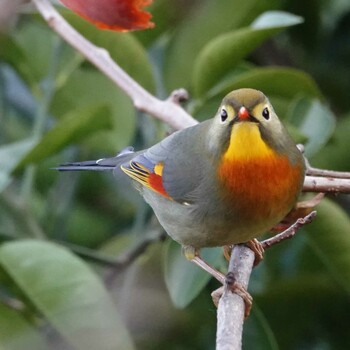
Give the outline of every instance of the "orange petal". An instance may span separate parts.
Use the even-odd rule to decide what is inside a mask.
[[[151,4],[153,0],[60,0],[63,4],[76,13],[87,20],[93,23],[98,27],[102,29],[106,29],[118,31],[125,31],[145,29],[154,27],[154,24],[150,20],[152,16],[150,13],[143,11],[144,7]]]

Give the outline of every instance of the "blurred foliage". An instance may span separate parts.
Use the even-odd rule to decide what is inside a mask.
[[[18,19],[17,24],[0,35],[0,241],[0,348],[8,349],[213,349],[215,342],[216,313],[209,294],[219,285],[182,258],[179,245],[168,240],[165,244],[150,210],[124,177],[115,179],[111,174],[59,174],[49,169],[62,162],[97,158],[116,153],[119,149],[131,144],[139,148],[147,147],[164,137],[166,128],[150,117],[135,111],[128,97],[52,32],[37,14],[25,12]],[[173,88],[186,87],[192,97],[186,108],[198,119],[206,119],[214,114],[221,99],[228,91],[241,87],[260,88],[271,98],[276,110],[297,141],[305,144],[308,157],[314,166],[349,171],[350,92],[350,3],[345,0],[315,0],[307,2],[299,0],[195,1],[155,0],[151,8],[156,26],[154,30],[123,34],[98,30],[71,13],[62,11],[67,20],[92,42],[107,49],[111,55],[134,79],[160,98],[166,98]],[[350,310],[350,198],[345,196],[329,197],[319,207],[319,214],[314,223],[301,231],[294,239],[269,250],[263,263],[254,270],[249,288],[255,299],[253,314],[245,324],[243,348],[251,349],[345,349],[350,342],[347,323]],[[226,264],[219,249],[208,249],[203,253],[213,265],[225,272]],[[139,251],[137,259],[130,258]]]

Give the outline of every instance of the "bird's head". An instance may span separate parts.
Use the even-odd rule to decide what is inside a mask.
[[[210,138],[209,143],[212,149],[219,149],[219,155],[225,154],[229,157],[249,158],[256,157],[263,157],[267,155],[271,152],[288,153],[292,147],[292,152],[295,152],[295,145],[288,133],[277,116],[268,98],[260,91],[253,89],[243,88],[245,89],[234,90],[225,96],[213,120],[210,132]]]

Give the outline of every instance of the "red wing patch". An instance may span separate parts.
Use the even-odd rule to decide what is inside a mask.
[[[161,162],[156,164],[152,170],[148,169],[143,165],[134,161],[129,162],[129,167],[122,166],[121,169],[129,176],[134,180],[138,182],[144,186],[166,197],[166,198],[170,198],[169,194],[166,191],[163,186],[162,176],[163,168],[163,163]]]

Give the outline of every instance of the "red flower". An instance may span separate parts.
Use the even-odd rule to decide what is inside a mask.
[[[106,29],[118,31],[125,31],[145,29],[154,27],[154,24],[150,20],[152,16],[150,13],[144,11],[144,7],[151,4],[153,0],[61,0],[62,3],[80,16],[93,23],[98,27],[102,29]]]

